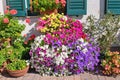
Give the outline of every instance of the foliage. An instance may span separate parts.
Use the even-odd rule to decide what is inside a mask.
[[[83,31],[82,29],[82,25],[80,22],[80,21],[67,17],[63,15],[57,14],[53,14],[42,17],[37,23],[38,23],[37,27],[36,27],[38,31],[42,32],[43,34],[36,37],[34,42],[31,46],[30,54],[31,58],[32,66],[42,75],[50,75],[61,76],[65,75],[80,74],[82,71],[83,73],[85,69],[90,70],[94,70],[94,67],[97,66],[98,62],[99,62],[98,58],[99,54],[99,48],[95,43],[94,45],[94,40],[90,39],[87,36]],[[45,22],[44,25],[41,23]],[[44,28],[41,28],[42,27]]]
[[[5,55],[0,53],[0,68],[1,68],[3,64],[6,60],[5,56],[3,56]]]
[[[18,13],[17,12],[17,11],[13,9],[14,10],[9,10],[9,8],[7,8],[6,12],[5,10],[5,15],[0,15],[0,36],[1,40],[3,38],[15,38],[21,35],[21,33],[24,29],[26,27],[18,22],[18,21],[19,20],[14,17],[12,16]]]
[[[8,47],[4,48],[0,50],[0,54],[4,54],[5,55],[0,57],[5,57],[6,59],[7,61],[7,59],[11,61],[14,61],[18,59],[29,59],[28,56],[29,58],[29,54],[28,53],[30,49],[30,46],[26,46],[24,43],[24,39],[21,35],[21,37],[19,37],[16,39],[14,41],[12,45]]]
[[[33,0],[32,2],[32,6],[33,6],[35,11],[43,11],[57,9],[63,7],[65,7],[66,1],[64,0]]]
[[[106,14],[103,18],[99,20],[95,19],[95,17],[91,16],[88,17],[84,30],[87,34],[89,34],[90,37],[94,37],[95,41],[97,42],[100,47],[100,49],[101,53],[105,53],[105,52],[110,50],[111,45],[115,42],[117,38],[116,36],[119,28],[120,28],[120,23],[119,25],[120,20],[120,16],[116,15],[108,14]]]
[[[13,62],[9,64],[8,64],[6,68],[9,70],[15,71],[16,70],[21,70],[27,67],[28,66],[26,61],[24,60],[18,60]]]
[[[104,70],[103,69],[103,74],[108,75],[113,75],[120,74],[120,52],[112,52],[108,51],[107,53],[106,51],[105,58],[106,59],[102,60],[102,64],[101,64]]]

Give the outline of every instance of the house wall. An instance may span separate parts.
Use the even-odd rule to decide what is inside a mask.
[[[4,0],[0,0],[0,13],[3,14],[4,14],[5,7],[6,5],[6,1]]]

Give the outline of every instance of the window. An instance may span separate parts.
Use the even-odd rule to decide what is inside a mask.
[[[30,5],[29,1],[30,2],[29,0],[6,0],[6,4],[11,7],[9,8],[11,9],[15,9],[19,12],[14,16],[26,16],[30,6],[29,3]]]
[[[120,14],[120,0],[106,0],[106,12],[110,12],[114,14]]]
[[[75,15],[86,14],[87,4],[87,0],[67,0],[67,15]]]

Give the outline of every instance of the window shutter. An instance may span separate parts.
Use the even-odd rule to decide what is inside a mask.
[[[10,9],[15,9],[19,12],[14,16],[26,16],[27,15],[27,11],[25,5],[25,0],[6,0],[7,5],[10,6]],[[29,2],[27,5],[28,7]],[[29,0],[27,0],[27,1],[28,1]]]
[[[86,5],[87,7],[86,3],[87,5],[87,0],[67,0],[67,15],[75,15],[86,14]]]
[[[107,12],[110,12],[114,14],[120,14],[120,0],[107,0],[106,4],[106,8]]]

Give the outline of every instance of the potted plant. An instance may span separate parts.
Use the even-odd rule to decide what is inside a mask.
[[[34,11],[40,11],[40,14],[43,14],[41,15],[45,14],[49,14],[54,12],[57,13],[57,9],[59,9],[63,7],[65,7],[66,1],[67,0],[33,0],[32,3],[32,4]]]
[[[15,15],[17,12],[17,10],[12,9],[14,10],[9,10],[9,9],[8,7],[6,11],[5,9],[5,15],[0,15],[0,45],[1,43],[0,48],[3,48],[3,45],[1,45],[5,43],[4,42],[9,44],[7,45],[9,45],[13,44],[10,42],[14,42],[12,41],[14,40],[18,37],[21,36],[21,32],[24,30],[25,26],[25,25],[19,23],[18,19],[12,16]]]
[[[27,61],[23,60],[18,60],[14,61],[6,66],[7,71],[11,76],[16,77],[22,76],[26,74],[29,68],[29,63]]]

